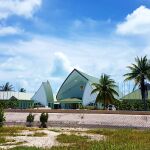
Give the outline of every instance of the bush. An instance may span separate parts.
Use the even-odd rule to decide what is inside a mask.
[[[2,107],[0,107],[0,127],[2,127],[5,120],[4,111]]]
[[[48,120],[48,113],[45,113],[43,112],[40,117],[41,126],[42,128],[46,128],[47,126],[47,124],[46,124]]]
[[[26,121],[27,123],[28,128],[29,127],[33,126],[34,118],[34,114],[33,116],[31,112],[27,117]]]

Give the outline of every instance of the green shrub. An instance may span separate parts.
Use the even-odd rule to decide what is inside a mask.
[[[40,117],[41,126],[42,128],[46,128],[47,126],[47,124],[46,124],[48,120],[48,113],[45,113],[43,112]]]
[[[5,120],[4,111],[2,107],[0,107],[0,127],[2,127]]]
[[[29,115],[28,115],[26,120],[27,124],[28,127],[34,126],[31,124],[33,124],[34,120],[34,115],[31,114],[33,113],[29,113]]]

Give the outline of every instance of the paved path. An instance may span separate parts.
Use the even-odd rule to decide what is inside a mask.
[[[74,126],[81,127],[98,127],[103,126],[103,127],[107,126],[114,127],[129,127],[146,128],[150,128],[150,115],[132,115],[114,114],[83,114],[77,113],[79,114],[71,113],[49,113],[49,124],[50,124],[54,126],[61,126],[76,127]],[[5,114],[7,123],[24,123],[26,122],[26,118],[28,114],[29,113],[18,113],[8,112],[6,113]],[[39,121],[40,113],[34,113],[35,117],[35,122],[37,122]]]

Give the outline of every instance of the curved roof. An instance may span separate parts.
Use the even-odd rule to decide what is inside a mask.
[[[52,89],[50,85],[49,81],[45,82],[42,83],[44,87],[46,96],[48,101],[49,102],[53,102],[54,100]]]
[[[80,89],[85,87],[88,81],[90,84],[93,83],[100,81],[96,78],[88,75],[76,69],[74,69],[68,76],[61,86],[57,94],[56,98],[59,100],[71,98],[75,98],[82,99],[84,91],[84,90],[82,89]]]

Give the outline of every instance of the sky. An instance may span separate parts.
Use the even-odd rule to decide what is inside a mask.
[[[126,67],[127,66],[134,62],[136,56],[140,57],[146,55],[150,58],[150,0],[0,0],[0,85],[9,82],[13,84],[15,91],[23,87],[29,92],[35,92],[39,87],[42,82],[49,80],[49,81],[55,94],[64,80],[73,69],[76,68],[86,73],[99,78],[102,73],[109,74],[118,84],[124,81],[123,75],[128,71]]]

